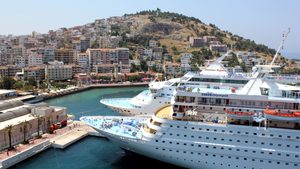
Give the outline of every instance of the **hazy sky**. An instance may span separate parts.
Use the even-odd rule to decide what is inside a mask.
[[[282,33],[290,26],[291,32],[284,49],[282,53],[290,53],[287,55],[300,58],[300,1],[296,0],[202,0],[105,0],[16,0],[2,0],[0,4],[0,35],[13,34],[17,35],[30,33],[34,30],[41,33],[45,33],[52,29],[56,29],[62,27],[69,27],[92,22],[96,19],[114,16],[120,16],[126,13],[134,13],[138,11],[159,8],[163,11],[168,11],[181,13],[185,15],[196,17],[206,23],[212,23],[216,25],[220,28],[253,40],[258,43],[262,43],[276,49],[280,42]]]

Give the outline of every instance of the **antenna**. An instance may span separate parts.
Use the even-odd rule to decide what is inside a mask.
[[[271,67],[273,65],[275,61],[278,56],[279,51],[282,49],[283,49],[283,47],[284,43],[287,38],[287,37],[290,32],[290,28],[289,27],[287,32],[283,34],[283,38],[276,52],[276,54],[275,54],[273,59],[271,63],[270,62]]]

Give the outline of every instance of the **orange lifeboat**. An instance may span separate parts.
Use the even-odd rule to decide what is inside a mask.
[[[231,118],[237,119],[241,119],[248,120],[255,114],[254,112],[240,111],[234,111],[226,110],[227,116]]]
[[[285,121],[300,121],[300,111],[294,112],[281,112],[280,110],[270,109],[266,109],[263,111],[268,119],[278,120]]]

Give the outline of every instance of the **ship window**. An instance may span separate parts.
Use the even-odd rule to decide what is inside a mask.
[[[186,125],[184,128],[185,129],[187,129]]]
[[[206,137],[207,141],[209,138],[210,137]]]
[[[248,143],[248,141],[245,141],[245,143]]]
[[[287,154],[285,155],[288,157],[291,155]]]
[[[296,139],[300,139],[300,137],[296,137]]]
[[[225,132],[225,130],[222,130],[222,132]]]
[[[224,138],[222,138],[221,141],[224,141]]]
[[[192,136],[191,134],[191,138],[194,138],[193,134]]]
[[[184,137],[187,137],[187,135],[184,135]]]
[[[214,138],[214,140],[217,140],[217,138]]]
[[[270,133],[270,137],[273,137],[275,135],[271,134]]]
[[[201,139],[203,137],[200,136],[197,138]]]
[[[202,128],[199,128],[199,130],[202,130]]]
[[[215,130],[214,128],[214,132],[217,132],[216,128]]]
[[[298,164],[294,164],[294,166],[298,166]]]
[[[296,155],[295,154],[295,158],[298,158],[300,156]]]
[[[240,151],[240,149],[236,149],[236,151]]]
[[[206,131],[209,131],[209,129],[206,129]]]
[[[253,149],[252,153],[256,153],[255,149],[254,151]]]
[[[272,144],[274,143],[269,143],[270,146],[274,145]]]
[[[194,130],[196,128],[193,127],[190,129]]]
[[[154,140],[157,142],[158,142],[158,140]]]
[[[291,138],[291,136],[287,136],[287,138]]]
[[[278,156],[281,156],[281,153],[277,153]]]
[[[198,145],[198,147],[201,147],[201,145]]]
[[[277,136],[281,138],[282,136],[283,135],[279,135]]]
[[[186,143],[182,144],[185,145],[186,145]]]
[[[170,127],[173,127],[173,125],[170,125]]]
[[[253,135],[257,135],[257,133],[253,133]]]
[[[191,144],[191,146],[194,146],[194,144]]]
[[[288,147],[290,147],[290,145],[285,145]]]
[[[172,144],[171,140],[169,143],[170,144]]]
[[[180,128],[180,126],[177,126],[177,128]]]
[[[261,150],[261,154],[264,154],[263,150],[262,152]]]
[[[162,141],[162,143],[165,143],[165,141]]]
[[[177,134],[177,136],[180,136],[180,134]]]
[[[253,141],[253,144],[256,144],[256,141]]]
[[[244,150],[244,152],[248,152],[248,150]]]
[[[280,162],[277,162],[277,164],[280,164]]]
[[[237,142],[240,142],[240,140],[237,140]]]
[[[249,133],[250,132],[246,132],[244,133],[248,135]]]
[[[229,133],[233,133],[234,132],[230,130]]]

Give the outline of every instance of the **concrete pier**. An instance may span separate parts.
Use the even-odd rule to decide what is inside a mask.
[[[31,143],[26,145],[19,145],[14,151],[6,152],[7,151],[0,152],[0,169],[5,169],[10,167],[18,163],[51,147],[63,149],[80,140],[86,137],[87,136],[91,136],[104,137],[94,129],[91,127],[79,121],[74,121],[64,128],[55,131],[55,134],[45,134],[42,138],[31,141]]]

